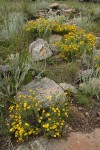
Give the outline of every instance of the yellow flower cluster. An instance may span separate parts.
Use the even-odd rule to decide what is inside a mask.
[[[23,138],[24,137],[26,137],[30,135],[30,134],[37,135],[38,133],[38,128],[37,126],[33,126],[30,124],[30,120],[28,120],[28,116],[32,117],[31,116],[31,114],[33,110],[33,114],[35,110],[37,114],[38,113],[40,109],[39,106],[40,101],[37,101],[35,97],[34,98],[34,93],[31,94],[33,94],[32,96],[24,95],[19,95],[16,100],[16,105],[13,105],[9,107],[9,111],[10,123],[10,132],[15,134],[15,139],[16,137],[17,141],[24,141]],[[36,108],[34,111],[34,107],[36,106]]]
[[[64,36],[62,40],[63,41],[57,42],[55,44],[60,50],[60,54],[61,58],[66,59],[64,60],[71,59],[79,58],[83,53],[88,54],[92,53],[93,51],[93,49],[95,45],[95,36],[94,38],[93,34],[87,34],[84,30],[80,30],[76,32],[71,32],[65,35]]]
[[[68,106],[66,106],[65,102],[60,103],[58,106],[55,106],[55,104],[52,104],[47,111],[42,111],[42,115],[43,119],[41,125],[42,123],[42,130],[47,136],[54,137],[60,137],[62,132],[63,126],[64,128],[65,121],[68,117]],[[46,123],[45,121],[46,119]]]
[[[26,27],[26,31],[29,32],[33,32],[34,36],[39,37],[44,37],[42,38],[49,37],[51,33],[61,34],[64,35],[62,41],[58,42],[55,43],[56,47],[58,47],[59,48],[61,52],[60,55],[63,59],[67,60],[69,57],[69,59],[78,58],[84,53],[87,54],[89,54],[93,52],[93,48],[95,45],[95,37],[90,32],[89,34],[87,33],[83,30],[77,30],[76,26],[75,25],[60,23],[59,21],[47,19],[41,18],[35,21],[31,21],[27,22]]]
[[[54,22],[52,31],[55,33],[64,34],[66,34],[70,32],[76,32],[76,26],[75,25],[67,24],[59,24],[59,22]]]
[[[40,18],[35,21],[31,21],[27,22],[26,26],[26,30],[27,32],[31,32],[35,35],[33,36],[40,37],[44,37],[49,36],[49,35],[51,32],[52,28],[52,24],[50,20],[47,20],[43,18]]]
[[[37,135],[41,133],[47,136],[52,137],[57,137],[61,136],[62,131],[65,121],[68,117],[68,106],[66,102],[64,101],[59,102],[61,99],[58,102],[57,97],[53,96],[46,97],[46,100],[52,102],[48,108],[45,105],[44,106],[42,101],[36,98],[35,94],[32,90],[28,90],[30,91],[30,95],[21,95],[23,94],[18,95],[15,99],[15,105],[11,105],[9,108],[10,127],[10,132],[13,133],[18,142],[21,141],[21,142],[30,135]],[[42,109],[41,107],[42,104]]]
[[[32,33],[39,35],[37,36],[46,35],[44,36],[51,34],[49,33],[53,33],[66,34],[70,32],[74,32],[76,31],[76,27],[75,25],[67,24],[62,24],[56,21],[48,19],[41,18],[39,19],[35,20],[37,21],[31,21],[27,22],[26,27],[26,31],[29,32],[29,31],[34,32]]]

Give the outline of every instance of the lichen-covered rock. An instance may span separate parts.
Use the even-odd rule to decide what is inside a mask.
[[[37,98],[42,100],[43,103],[48,106],[51,102],[52,104],[52,101],[46,101],[46,97],[48,97],[52,95],[57,95],[61,96],[59,95],[64,95],[64,92],[60,86],[54,81],[48,78],[43,78],[39,80],[34,80],[32,81],[28,84],[23,87],[22,88],[20,91],[19,93],[18,91],[18,95],[21,94],[26,95],[30,95],[31,93],[30,94],[29,89],[33,90],[36,94],[36,96]]]
[[[33,61],[37,61],[46,59],[52,55],[52,51],[51,51],[47,42],[47,41],[44,40],[39,38],[40,39],[38,39],[32,43],[30,44],[29,48],[29,52],[31,52],[33,60]]]

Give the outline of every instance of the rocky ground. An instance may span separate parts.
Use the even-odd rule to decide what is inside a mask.
[[[17,149],[18,150],[99,150],[100,148],[100,129],[96,128],[93,132],[89,133],[84,133],[86,134],[79,132],[74,132],[70,133],[68,137],[66,138],[68,139],[45,139],[41,137],[42,138],[38,138],[34,141],[32,141],[26,145],[24,144],[20,145]]]
[[[0,138],[0,149],[3,150],[99,150],[100,148],[100,107],[97,102],[94,107],[95,108],[90,109],[89,111],[85,110],[85,108],[72,104],[72,111],[69,115],[72,120],[70,120],[70,125],[69,130],[72,131],[68,134],[64,133],[64,138],[58,139],[49,139],[41,137],[39,137],[35,139],[31,138],[30,142],[19,145],[13,146],[13,145],[10,139],[2,136]],[[69,84],[65,83],[56,84],[53,80],[47,78],[43,78],[38,84],[30,84],[34,82],[35,81],[32,81],[23,88],[21,89],[24,94],[28,89],[33,88],[31,89],[36,90],[37,94],[41,96],[48,95],[49,93],[49,96],[53,90],[53,94],[54,92],[59,90],[60,94],[64,92],[64,88],[65,86],[65,90],[70,87],[73,91],[77,92],[77,89],[73,86]],[[29,50],[34,52],[33,53],[33,58],[35,57],[37,62],[37,60],[41,60],[41,54],[43,57],[42,59],[45,59],[51,56],[52,54],[49,49],[48,43],[46,42],[42,39],[38,39],[37,41],[33,42],[30,46]],[[79,12],[73,9],[68,8],[67,7],[69,6],[64,6],[62,7],[66,7],[66,9],[63,8],[63,9],[59,7],[58,3],[54,3],[56,4],[51,5],[49,10],[48,13],[50,15],[62,15],[62,14],[66,15],[71,12],[76,13],[77,16],[80,15]],[[46,13],[42,11],[41,10],[38,14],[37,18],[42,16],[46,16],[47,11]],[[9,71],[9,67],[0,65],[0,69],[8,69]],[[98,44],[100,42],[100,38],[96,36],[96,40]],[[100,50],[98,48],[97,53],[97,55],[100,54]],[[62,36],[59,36],[59,40],[61,40]],[[74,25],[76,21],[77,20],[74,20]],[[53,47],[53,43],[51,46]],[[58,41],[58,36],[57,39]],[[30,86],[33,85],[35,86]]]

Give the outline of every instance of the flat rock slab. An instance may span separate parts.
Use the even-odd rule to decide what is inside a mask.
[[[68,138],[66,140],[62,139],[45,139],[41,137],[36,140],[32,142],[30,142],[30,144],[31,150],[100,150],[100,130],[98,127],[94,132],[90,133],[89,133],[73,132],[69,134]],[[21,149],[16,149],[19,150],[24,150],[26,149],[22,149],[22,145],[21,144]],[[33,148],[36,147],[38,148]]]
[[[48,78],[43,78],[39,80],[34,80],[30,82],[30,83],[25,86],[24,85],[18,93],[18,95],[21,94],[26,95],[30,95],[31,93],[30,94],[29,89],[34,90],[32,91],[36,92],[36,97],[40,99],[44,102],[45,98],[49,96],[57,94],[55,95],[62,95],[64,92],[60,86],[54,81]]]
[[[55,150],[100,150],[100,136],[99,134],[99,139],[97,142],[96,140],[98,137],[98,133],[96,133],[96,136],[95,134],[91,133],[93,134],[89,134],[75,133],[73,131],[73,134],[72,132],[68,138],[68,140],[62,140],[64,139],[58,140],[53,140],[53,141],[51,140],[48,146],[48,150],[52,150],[50,149]],[[100,135],[100,130],[98,130],[99,132]],[[95,136],[94,138],[94,134]]]

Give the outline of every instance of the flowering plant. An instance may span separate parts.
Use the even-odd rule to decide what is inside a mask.
[[[76,30],[76,26],[74,25],[68,24],[64,24],[57,22],[59,21],[53,20],[48,19],[40,18],[35,21],[31,21],[27,22],[26,27],[26,32],[31,32],[31,33],[35,35],[33,36],[40,37],[44,37],[42,38],[49,37],[51,33],[63,34],[66,34],[70,32],[75,32]]]
[[[41,108],[41,105],[42,101],[37,98],[36,98],[35,94],[31,89],[31,95],[22,95],[22,94],[15,98],[15,102],[16,104],[9,107],[10,128],[10,132],[13,133],[17,141],[24,141],[25,138],[32,134],[32,135],[36,136],[35,135],[43,134],[50,137],[60,137],[62,133],[62,130],[64,126],[65,122],[68,117],[68,103],[65,101],[60,99],[62,98],[58,96],[52,96],[46,97],[47,102],[48,101],[52,101],[49,107],[43,106]]]
[[[93,53],[93,49],[95,45],[95,37],[91,34],[87,34],[84,30],[80,30],[76,32],[70,32],[69,34],[65,34],[62,40],[63,41],[57,42],[55,44],[57,48],[58,46],[59,51],[60,49],[60,54],[61,58],[65,59],[65,60],[69,59],[73,59],[78,58],[83,54],[91,54]]]

